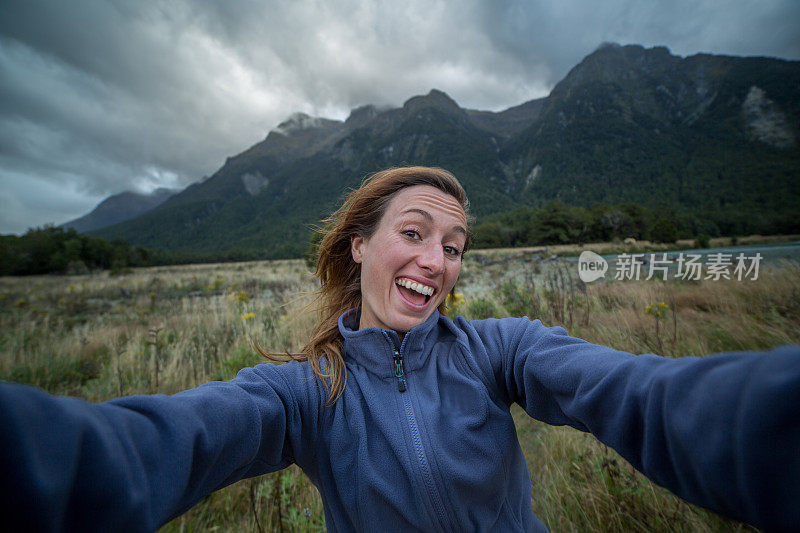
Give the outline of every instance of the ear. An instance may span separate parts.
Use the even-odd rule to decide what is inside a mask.
[[[363,259],[362,254],[363,254],[364,238],[358,235],[356,235],[351,237],[351,251],[354,262],[361,263]]]

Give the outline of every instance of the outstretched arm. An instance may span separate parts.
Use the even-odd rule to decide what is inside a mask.
[[[487,355],[492,362],[495,381],[507,400],[517,402],[533,417],[552,424],[567,425],[589,432],[614,449],[649,478],[687,500],[724,514],[768,529],[787,530],[800,526],[800,347],[783,347],[764,353],[744,352],[675,359],[649,355],[636,356],[567,336],[563,328],[546,328],[538,321],[490,321],[475,325],[482,339],[499,339],[494,348],[501,357]]]
[[[283,468],[292,462],[291,429],[299,423],[298,408],[283,378],[266,365],[260,370],[246,369],[234,381],[210,383],[172,396],[157,395],[128,397],[94,405],[75,398],[56,398],[33,388],[0,383],[0,512],[6,524],[26,530],[66,530],[151,531],[198,502],[204,495],[243,478]]]

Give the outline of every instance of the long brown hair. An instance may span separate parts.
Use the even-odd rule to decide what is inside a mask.
[[[316,275],[321,283],[312,306],[319,314],[320,319],[310,339],[299,354],[290,355],[293,359],[310,361],[314,374],[330,388],[326,405],[334,403],[342,394],[347,378],[342,350],[343,340],[338,328],[338,319],[341,313],[361,305],[360,265],[353,260],[351,250],[351,238],[357,235],[367,239],[373,235],[394,195],[404,188],[416,185],[430,185],[454,197],[462,207],[469,223],[469,203],[464,190],[453,174],[440,168],[420,167],[404,167],[384,170],[371,175],[363,181],[360,187],[347,194],[341,207],[326,219],[322,231],[323,235],[316,256]],[[326,371],[321,370],[320,359],[324,356],[326,363]],[[471,240],[469,234],[463,251],[468,250]],[[444,301],[438,309],[444,313]],[[269,355],[257,348],[262,355]]]

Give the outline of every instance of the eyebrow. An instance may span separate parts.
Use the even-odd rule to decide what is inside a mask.
[[[422,209],[416,208],[409,208],[400,213],[403,215],[410,213],[415,213],[420,214],[424,218],[430,222],[433,222],[434,220],[433,216],[428,212]],[[467,236],[467,230],[462,226],[458,225],[454,226],[452,231],[463,234],[465,236]]]

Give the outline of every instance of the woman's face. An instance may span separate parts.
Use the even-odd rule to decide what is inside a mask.
[[[442,302],[456,283],[461,265],[461,257],[467,237],[466,219],[463,209],[454,197],[428,185],[417,185],[402,189],[391,200],[374,234],[368,238],[357,236],[352,238],[351,248],[354,261],[361,264],[361,285],[362,307],[360,328],[375,326],[403,333],[425,321]]]

